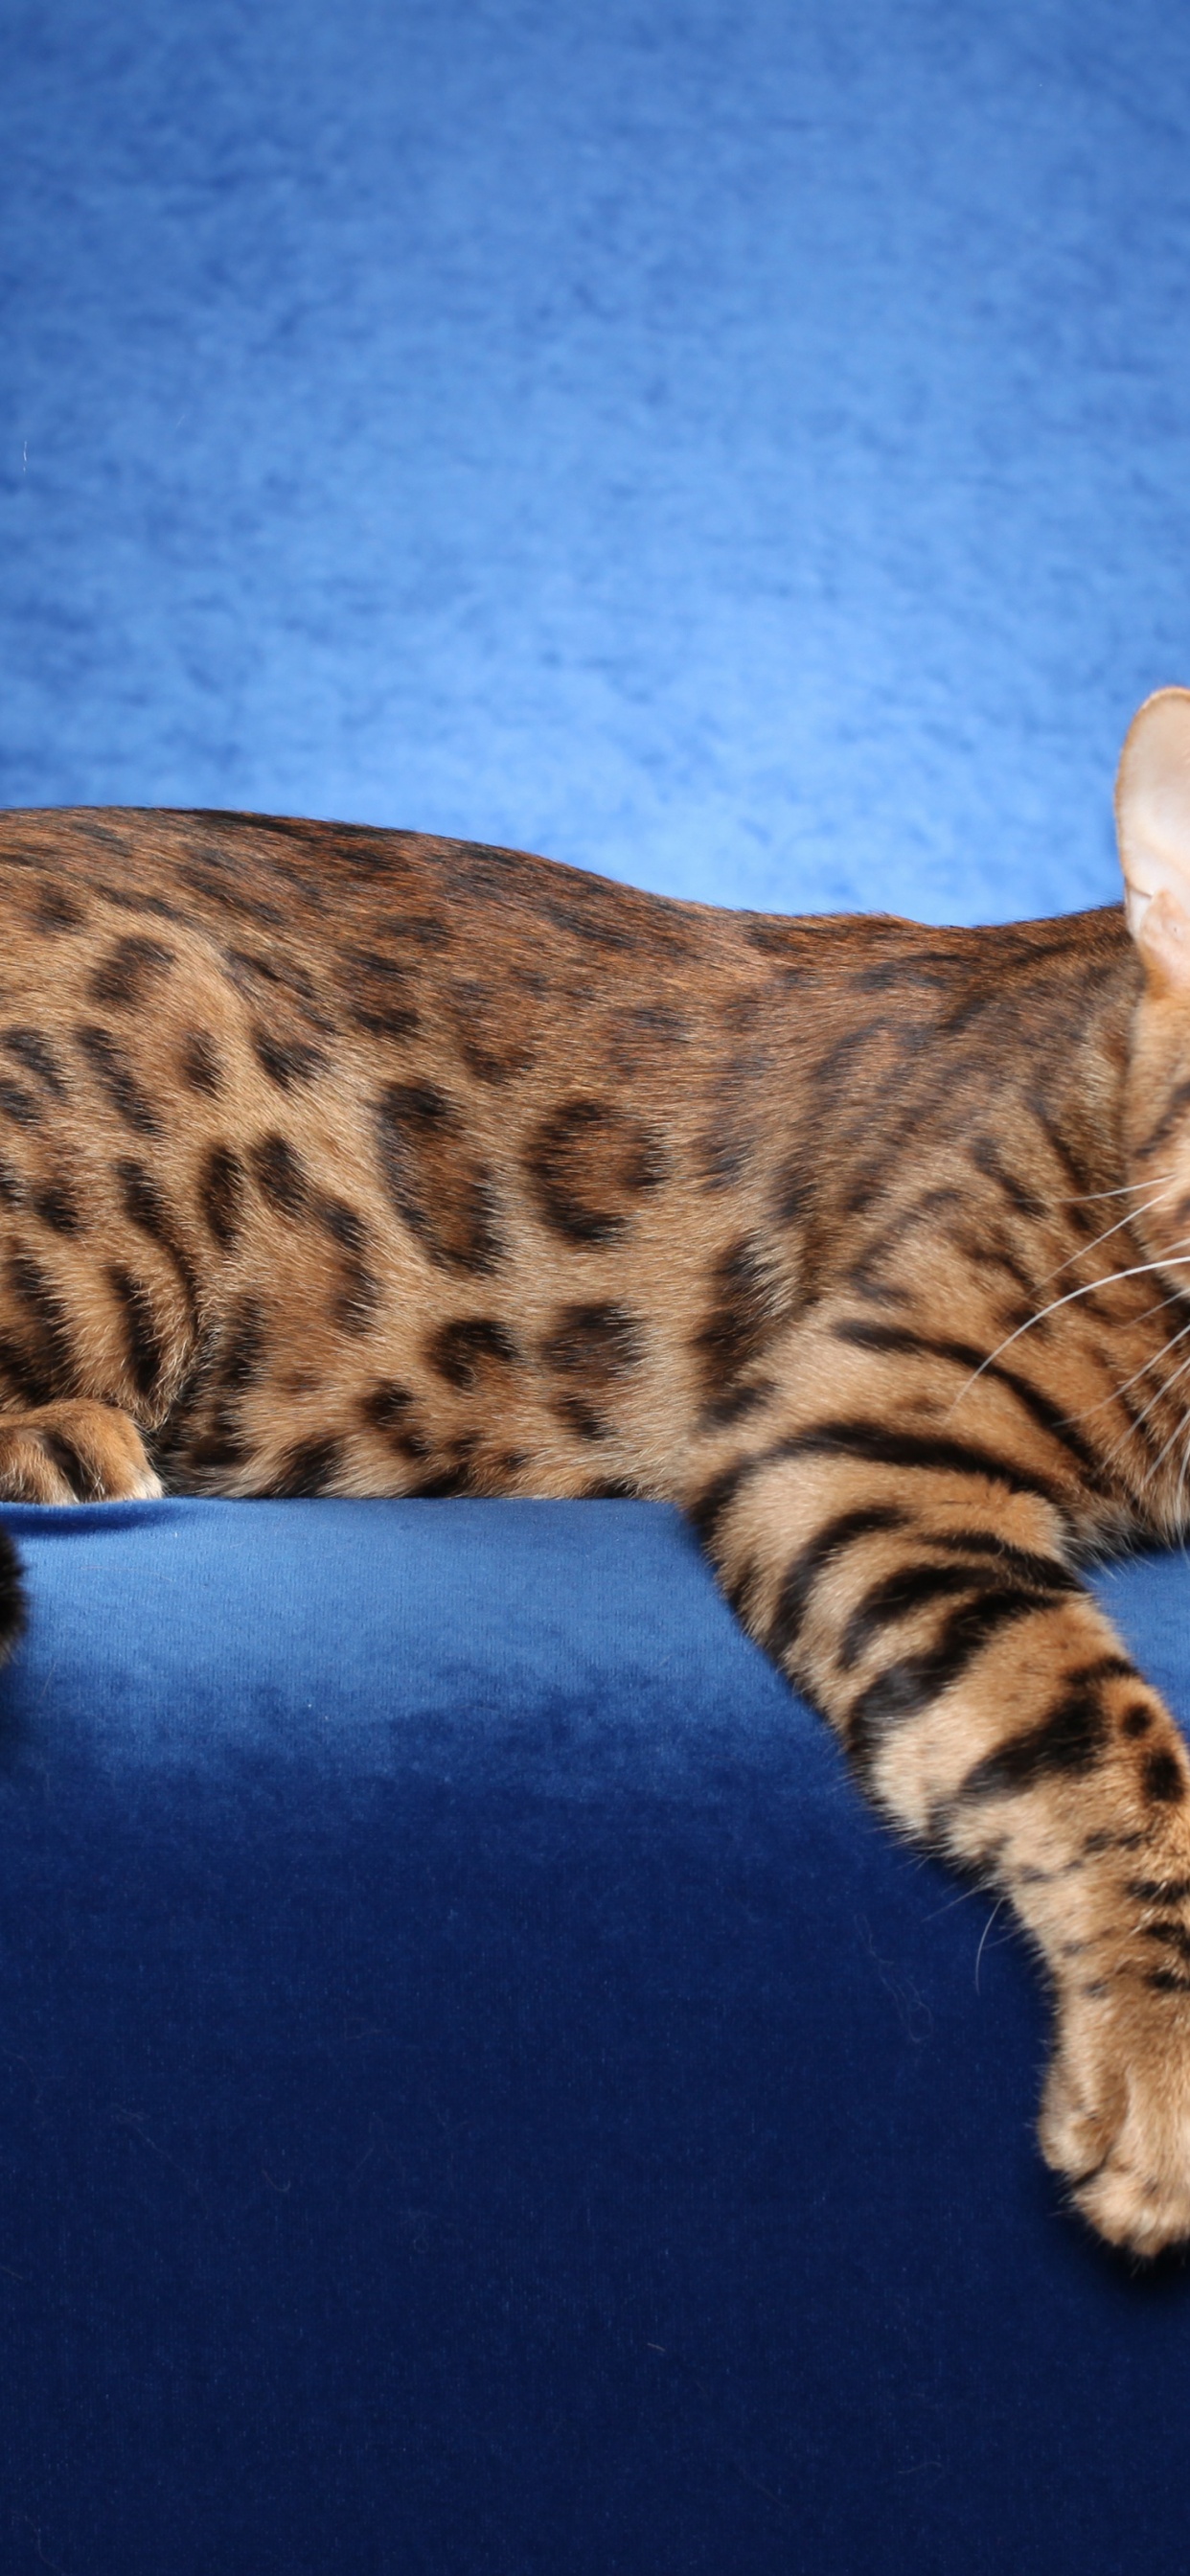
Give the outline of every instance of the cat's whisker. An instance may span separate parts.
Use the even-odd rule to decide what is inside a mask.
[[[1190,1357],[1168,1376],[1149,1402],[1129,1424],[1128,1429],[1113,1449],[1109,1451],[1105,1463],[1110,1465],[1122,1454],[1133,1434],[1137,1431],[1157,1405],[1164,1400],[1174,1386],[1190,1369]]]
[[[1140,1489],[1142,1493],[1147,1489],[1169,1452],[1190,1428],[1190,1409],[1184,1409],[1180,1421],[1141,1481]]]
[[[1116,1402],[1134,1385],[1154,1368],[1162,1358],[1190,1333],[1190,1321],[1182,1326],[1126,1380],[1093,1405],[1075,1414],[1066,1415],[1063,1420],[1071,1426],[1087,1421]]]
[[[1187,1476],[1190,1471],[1190,1438],[1187,1438],[1183,1451],[1172,1513],[1172,1530],[1182,1536],[1184,1551],[1187,1532],[1185,1501]],[[1181,1429],[1184,1434],[1190,1432],[1190,1407],[1183,1412]]]
[[[1138,1324],[1148,1321],[1154,1315],[1162,1312],[1171,1304],[1187,1304],[1187,1295],[1180,1291],[1175,1291],[1170,1296],[1158,1301],[1152,1306],[1144,1311],[1135,1319]]]
[[[1069,1198],[1057,1203],[1063,1206],[1085,1205],[1131,1193],[1147,1187],[1163,1188],[1176,1177],[1171,1173],[1164,1176],[1158,1176],[1155,1183],[1151,1178],[1142,1183],[1130,1183],[1111,1190]]]
[[[984,1927],[976,1954],[974,1978],[976,1995],[980,1993],[980,1967],[985,1946],[993,1926],[1006,1900],[1002,1896],[993,1907]]]
[[[1025,1333],[1049,1316],[1082,1297],[1132,1278],[1166,1270],[1183,1259],[1183,1247],[1190,1243],[1190,1238],[1181,1238],[1178,1245],[1161,1261],[1151,1261],[1127,1268],[1086,1283],[1066,1293],[1029,1317],[988,1354],[971,1374],[955,1397],[949,1411],[953,1412],[976,1381]],[[1190,1282],[1186,1293],[1190,1296]]]
[[[1187,1554],[1187,1531],[1184,1501],[1187,1473],[1190,1468],[1190,1443],[1188,1443],[1183,1455],[1172,1515],[1172,1529],[1174,1533],[1180,1533],[1183,1555]]]
[[[1168,1193],[1163,1189],[1143,1206],[1128,1212],[1091,1242],[1079,1248],[1045,1277],[1044,1284],[1059,1276],[1080,1260],[1088,1256],[1115,1233],[1136,1222],[1162,1204]]]
[[[937,1920],[961,1904],[972,1902],[987,1895],[987,1886],[980,1882],[962,1887],[955,1896],[925,1916],[925,1921],[931,1923]]]

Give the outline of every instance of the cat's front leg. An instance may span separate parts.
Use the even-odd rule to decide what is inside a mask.
[[[149,1461],[139,1432],[128,1414],[115,1406],[78,1398],[16,1412],[0,1412],[0,1500],[56,1505],[114,1499],[152,1499],[161,1496],[162,1485]]]
[[[1055,2047],[1040,2126],[1043,2151],[1102,2235],[1143,2255],[1190,2236],[1190,1762],[1175,1724],[1068,1563],[1068,1523],[1046,1492],[1046,1468],[982,1444],[835,1412],[816,1416],[722,1474],[702,1495],[703,1534],[747,1626],[832,1720],[865,1784],[895,1824],[1008,1898],[1044,1960],[1055,2004]]]

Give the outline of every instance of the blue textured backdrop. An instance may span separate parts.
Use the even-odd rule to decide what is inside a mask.
[[[0,802],[242,803],[503,839],[669,890],[783,908],[860,903],[966,919],[1107,899],[1115,891],[1107,796],[1123,726],[1149,687],[1190,674],[1190,489],[1185,304],[1190,218],[1190,14],[1154,0],[1118,1],[804,0],[286,0],[9,0],[0,65],[3,288],[0,527],[4,672]]]

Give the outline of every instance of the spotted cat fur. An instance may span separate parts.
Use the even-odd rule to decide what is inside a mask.
[[[1055,2007],[1055,2043],[1041,2121],[1042,2150],[1100,2233],[1144,2256],[1190,2232],[1190,1771],[1181,1736],[1078,1576],[1087,1558],[1190,1522],[1190,693],[1164,691],[1140,712],[1125,748],[1117,800],[1128,907],[983,930],[925,929],[893,918],[783,919],[665,901],[516,852],[388,832],[222,813],[63,811],[0,816],[0,1494],[47,1504],[133,1495],[649,1495],[686,1508],[744,1625],[824,1712],[886,1815],[1008,1899],[1044,1961]],[[20,1633],[20,1579],[10,1550],[0,1571],[2,1641]]]

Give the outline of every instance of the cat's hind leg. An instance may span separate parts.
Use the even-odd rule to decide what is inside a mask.
[[[111,1405],[80,1399],[51,1403],[18,1413],[0,1414],[0,1501],[58,1505],[120,1499],[154,1499],[162,1494],[162,1485],[148,1458],[139,1432],[127,1413]]]

